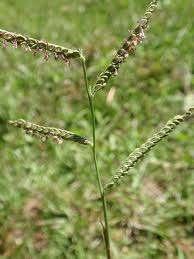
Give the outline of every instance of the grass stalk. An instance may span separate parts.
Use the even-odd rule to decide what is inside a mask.
[[[91,92],[89,88],[87,76],[87,71],[86,66],[85,59],[82,55],[81,60],[83,70],[85,85],[91,114],[92,126],[93,145],[92,148],[93,160],[96,174],[100,197],[102,203],[103,213],[104,222],[103,229],[104,237],[106,252],[107,259],[111,259],[110,240],[109,228],[107,211],[107,207],[105,194],[104,189],[102,184],[100,172],[99,173],[98,166],[96,152],[96,131],[95,114],[94,103],[94,99]]]

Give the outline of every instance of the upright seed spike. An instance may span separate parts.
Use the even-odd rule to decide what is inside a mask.
[[[145,31],[147,28],[153,14],[157,8],[158,2],[159,1],[155,0],[150,3],[144,15],[140,20],[137,25],[133,30],[129,32],[129,35],[120,48],[116,53],[113,59],[112,60],[110,65],[108,65],[104,72],[100,74],[97,80],[95,85],[92,90],[92,93],[93,97],[96,93],[96,92],[104,88],[107,84],[109,80],[112,76],[116,76],[121,65],[125,62],[129,55],[130,54],[134,54],[135,50],[138,45],[142,43],[145,38]],[[103,76],[108,74],[108,78]]]

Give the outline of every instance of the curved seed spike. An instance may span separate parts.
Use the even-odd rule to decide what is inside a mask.
[[[194,116],[194,107],[192,107],[184,113],[185,114],[175,116],[172,120],[168,121],[164,127],[157,133],[155,134],[150,138],[142,145],[130,154],[128,158],[121,166],[117,171],[110,182],[105,186],[105,191],[111,190],[113,188],[119,184],[124,176],[128,175],[130,171],[135,165],[138,161],[142,159],[146,153],[147,153],[155,146],[172,132],[175,130],[178,125],[184,122],[189,119],[193,114]]]
[[[118,71],[121,66],[126,60],[129,55],[129,54],[133,54],[135,51],[137,46],[142,43],[145,38],[145,34],[144,33],[146,29],[147,29],[152,16],[156,9],[158,4],[157,0],[151,2],[146,11],[144,15],[140,20],[137,25],[133,30],[129,32],[129,35],[115,55],[110,65],[108,65],[105,71],[106,72],[104,72],[100,74],[94,87],[92,90],[92,93],[93,97],[96,93],[96,92],[104,88],[107,84],[109,80],[112,76],[116,76],[118,73]]]
[[[57,60],[61,60],[61,61],[74,59],[82,57],[81,56],[81,54],[79,50],[74,50],[62,47],[62,46],[57,45],[39,40],[11,32],[4,30],[0,29],[0,39],[2,39],[4,45],[8,43],[12,44],[15,48],[19,47],[23,47],[26,51],[33,51],[33,53],[39,52],[45,56],[43,57],[47,60],[49,58],[49,54],[53,54],[51,55]]]
[[[79,143],[79,144],[88,145],[92,145],[92,143],[87,139],[69,131],[62,129],[41,126],[30,122],[28,122],[22,119],[18,119],[20,120],[11,121],[7,122],[11,125],[22,129],[28,134],[42,139],[51,139],[55,141],[56,143],[60,144],[64,141],[62,140],[67,140]]]

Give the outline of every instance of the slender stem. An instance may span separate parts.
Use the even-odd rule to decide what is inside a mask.
[[[108,221],[107,208],[106,199],[103,186],[102,183],[100,173],[98,169],[97,159],[96,154],[96,132],[95,117],[94,102],[93,97],[89,89],[86,66],[85,61],[85,59],[82,55],[81,59],[84,76],[85,84],[88,98],[91,114],[92,123],[93,143],[92,150],[94,163],[97,179],[99,191],[103,209],[104,223],[103,229],[104,237],[105,242],[107,259],[111,259],[110,242],[109,226]]]

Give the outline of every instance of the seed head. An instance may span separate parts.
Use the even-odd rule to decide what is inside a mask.
[[[120,184],[123,178],[128,175],[131,169],[135,166],[137,162],[144,158],[145,154],[146,154],[161,141],[177,128],[178,125],[184,122],[190,118],[194,113],[194,106],[184,113],[185,114],[175,116],[172,120],[168,121],[166,125],[157,133],[155,134],[150,138],[142,145],[131,153],[127,159],[121,166],[117,171],[110,182],[105,186],[105,190],[107,191]]]
[[[118,71],[121,66],[126,60],[130,54],[134,54],[135,51],[137,46],[142,43],[145,38],[145,30],[147,29],[152,16],[155,11],[157,7],[158,1],[152,1],[149,6],[143,17],[140,20],[135,28],[131,31],[129,33],[128,37],[124,41],[122,45],[116,53],[111,63],[110,64],[103,73],[100,74],[94,87],[92,90],[92,95],[94,96],[97,91],[104,88],[107,84],[109,80],[112,76],[114,76],[118,75]]]
[[[67,140],[79,143],[85,145],[92,145],[92,143],[84,137],[82,137],[69,131],[67,131],[63,129],[48,127],[42,126],[29,122],[26,121],[22,119],[18,119],[20,120],[11,121],[7,122],[11,125],[20,128],[24,130],[26,134],[33,136],[42,140],[43,142],[47,140],[48,139],[52,139],[55,143],[60,144],[62,144],[64,140]]]
[[[0,39],[2,40],[4,48],[5,47],[7,47],[8,43],[12,44],[15,48],[20,47],[24,48],[27,51],[35,53],[33,54],[39,53],[43,54],[45,60],[48,60],[49,57],[52,56],[57,60],[65,61],[66,62],[69,60],[78,58],[82,57],[79,50],[74,50],[62,47],[62,46],[57,45],[40,40],[35,39],[11,32],[0,29]]]

